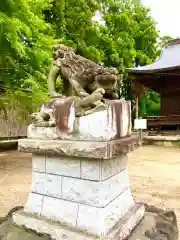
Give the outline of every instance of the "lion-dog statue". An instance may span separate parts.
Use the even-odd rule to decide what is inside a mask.
[[[54,99],[64,98],[64,101],[66,101],[67,97],[71,96],[72,101],[75,101],[76,109],[76,116],[82,116],[90,114],[96,111],[101,111],[105,105],[104,103],[106,99],[114,100],[118,98],[117,87],[118,77],[118,73],[117,69],[113,68],[107,68],[97,64],[94,62],[81,56],[76,54],[74,49],[71,47],[63,45],[58,45],[53,47],[53,63],[48,78],[48,92],[50,97]],[[31,114],[36,123],[41,123],[46,121],[46,126],[48,125],[47,121],[53,125],[54,125],[54,118],[52,114],[52,103],[50,109],[48,104],[43,104],[38,113]],[[56,92],[56,83],[59,76],[60,76],[62,81],[63,81],[64,95]],[[76,96],[73,96],[73,89],[75,90]],[[53,103],[57,103],[59,101],[53,101]]]

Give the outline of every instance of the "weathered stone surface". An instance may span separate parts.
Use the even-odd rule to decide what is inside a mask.
[[[113,157],[123,154],[128,153],[135,150],[136,149],[140,146],[139,137],[136,135],[132,135],[128,138],[125,138],[109,142],[110,156]]]
[[[43,173],[37,172],[33,172],[32,177],[31,192],[38,194],[66,200],[89,205],[100,207],[104,207],[112,201],[125,190],[129,188],[128,173],[127,169],[117,174],[110,178],[104,181],[99,181],[99,182],[80,179],[68,177],[63,177],[58,175],[54,175]]]
[[[105,238],[107,240],[112,240],[110,239],[117,240],[122,240],[129,239],[129,237],[132,231],[133,228],[138,225],[144,216],[144,207],[145,206],[136,204],[136,205],[132,207],[126,215],[116,223]]]
[[[32,139],[58,139],[57,132],[57,128],[55,127],[36,127],[32,124],[30,124],[27,129],[27,138]]]
[[[15,232],[10,236],[8,240],[15,240],[15,238],[18,234],[18,237],[20,236],[17,232],[20,232],[24,234],[23,236],[28,236],[27,235],[28,233],[26,229],[30,229],[34,230],[37,234],[32,234],[30,239],[28,240],[36,240],[35,236],[36,238],[37,236],[37,240],[40,240],[42,239],[37,235],[41,234],[40,233],[48,236],[48,238],[45,237],[41,240],[99,240],[96,237],[90,236],[85,233],[83,233],[67,227],[58,223],[51,221],[46,220],[48,219],[38,218],[26,214],[22,214],[18,215],[18,214],[13,216],[13,220],[15,221],[18,226],[24,226],[24,228],[23,229],[16,227],[11,223],[8,229],[5,234],[5,237],[7,237],[8,234],[9,236],[9,232],[12,232],[12,228],[14,229],[15,227]],[[16,240],[26,240],[26,238],[24,237],[24,238],[17,238]],[[0,235],[3,230],[4,230],[3,227],[5,226],[0,227]],[[7,240],[5,239],[7,238],[1,239],[3,240]]]
[[[156,223],[152,230],[147,230],[145,233],[145,235],[151,239],[169,240],[170,238],[173,240],[174,240],[178,239],[179,235],[178,231],[177,218],[175,212],[171,209],[162,209],[158,207],[150,205],[145,204],[146,211],[149,212],[154,213],[155,217],[155,221]]]
[[[62,177],[60,176],[52,175],[43,173],[33,172],[32,177],[31,192],[40,194],[48,196],[52,196],[57,198],[61,198],[62,196]]]
[[[112,159],[100,160],[100,179],[103,180],[107,179],[120,172],[127,168],[127,164],[128,158],[126,154],[122,154]]]
[[[32,170],[35,171],[42,172],[46,172],[46,157],[42,155],[36,154],[32,154]]]
[[[65,119],[66,119],[67,123],[62,125],[68,126],[65,132],[64,129],[58,128],[58,125],[53,127],[44,127],[36,126],[33,124],[29,125],[27,135],[28,139],[62,139],[70,140],[101,141],[108,141],[117,138],[125,137],[131,135],[131,105],[129,101],[121,100],[114,101],[108,101],[105,106],[105,110],[94,112],[88,115],[77,118],[76,119],[75,114],[74,103],[70,108],[68,114]],[[66,103],[61,104],[61,108],[67,108]],[[54,103],[55,105],[59,103]],[[54,108],[51,109],[54,111]]]
[[[44,197],[44,199],[42,207],[42,216],[44,216],[51,220],[55,221],[59,221],[61,223],[66,225],[70,227],[76,227],[76,223],[77,219],[79,205],[76,203],[65,201],[61,199],[57,199],[49,197]]]
[[[34,232],[26,231],[26,229],[24,228],[19,228],[15,226],[12,222],[12,219],[8,219],[8,220],[4,222],[4,223],[0,225],[0,239],[3,240],[52,240],[48,235],[44,234],[38,234]]]
[[[105,142],[79,142],[55,140],[40,140],[36,141],[27,139],[30,143],[37,144],[38,153],[33,153],[34,168],[33,166],[31,191],[25,211],[25,213],[35,214],[40,217],[45,217],[53,221],[57,221],[62,224],[65,224],[69,227],[74,227],[74,229],[83,231],[100,237],[105,236],[110,229],[114,226],[119,219],[123,218],[134,205],[134,203],[129,186],[127,164],[127,154],[122,154],[114,155],[114,158],[111,158],[111,143]],[[67,155],[49,154],[49,149],[62,152]],[[98,148],[102,151],[101,157],[96,151]],[[79,151],[77,156],[70,156],[71,154],[75,155],[75,150]],[[42,149],[46,149],[45,154],[41,153]],[[82,151],[86,151],[86,155],[81,155]],[[34,195],[37,200],[36,204],[33,200]],[[90,149],[85,148],[85,146],[90,146]],[[106,148],[106,153],[101,150]],[[94,150],[95,152],[89,152]]]
[[[112,227],[116,224],[119,219],[123,218],[128,211],[129,210],[134,206],[134,202],[131,195],[130,191],[129,189],[125,191],[113,201],[108,205],[104,208],[98,208],[91,206],[84,205],[80,205],[79,208],[77,223],[77,228],[90,234],[101,237],[105,237]]]
[[[100,181],[105,180],[119,173],[125,169],[127,168],[127,156],[126,154],[122,154],[112,159],[108,159],[102,160],[104,159],[96,160],[81,160],[81,178],[97,181]]]
[[[43,196],[43,199],[40,199],[41,195],[39,196],[39,200],[36,194],[34,199],[32,194],[28,201],[28,205],[23,212],[32,214],[33,213],[40,217],[45,217],[53,221],[57,221],[60,223],[70,227],[74,227],[76,230],[80,230],[84,232],[88,232],[90,234],[101,237],[106,235],[109,230],[117,223],[119,219],[123,218],[127,213],[134,205],[134,202],[131,193],[130,189],[126,189],[117,197],[106,206],[104,207],[100,207],[78,203],[61,199],[58,199],[53,197]],[[33,199],[34,200],[38,200],[37,203],[33,203]],[[33,209],[33,204],[36,206]],[[40,200],[42,201],[40,206]]]
[[[39,218],[31,215],[20,213],[21,214],[15,213],[12,218],[23,228],[20,228],[14,225],[11,218],[13,212],[17,211],[12,209],[0,224],[0,239],[3,240],[53,240],[51,239],[60,240],[99,240],[99,238],[91,236],[81,232],[76,232],[71,229],[59,224],[55,222],[48,221],[47,219]],[[163,232],[156,236],[152,236],[151,239],[146,236],[146,232],[150,232],[154,229],[156,229],[157,224],[161,218],[158,218],[159,212],[153,210],[151,205],[142,220],[133,231],[128,238],[128,240],[157,240],[163,239],[174,240],[178,240],[178,233],[177,222],[173,222],[173,217],[172,219],[168,219],[169,223],[161,220],[162,223],[165,223],[164,230],[170,230],[165,237]],[[132,218],[127,215],[124,221],[119,221],[115,227],[109,232],[108,238],[100,238],[103,240],[112,240],[110,237],[113,236],[113,240],[119,240],[119,231],[123,228],[126,232],[125,226],[127,226],[127,232],[129,231],[129,223],[131,226]],[[27,231],[25,227],[29,228],[34,230],[34,232]],[[167,211],[160,209],[157,211],[162,213],[162,212],[166,213]],[[142,210],[140,208],[136,210]],[[126,223],[128,224],[123,224],[123,222]]]
[[[60,240],[65,239],[72,240],[76,239],[81,240],[79,239],[86,240],[97,240],[101,239],[108,240],[112,240],[117,239],[124,240],[124,238],[115,238],[117,233],[118,233],[118,228],[115,232],[115,228],[108,233],[102,232],[98,229],[100,234],[102,234],[100,238],[97,236],[89,235],[87,231],[86,233],[84,233],[80,231],[76,232],[76,230],[74,229],[67,228],[56,222],[47,220],[47,219],[40,218],[22,213],[18,213],[13,215],[13,218],[14,222],[20,226],[24,225],[26,228],[31,229],[39,233],[40,232],[41,233],[50,235],[52,239],[56,240]],[[124,222],[122,219],[122,224],[119,222],[117,227],[120,227],[124,232],[124,236],[127,236],[132,230],[137,223],[141,220],[142,216],[143,213],[144,215],[144,209],[142,205],[135,205],[134,208],[133,208],[129,210],[133,212],[132,216],[130,211],[125,217],[124,218]],[[106,224],[102,224],[102,220],[96,227],[97,229],[98,225],[102,230]],[[94,219],[94,214],[91,219],[97,221],[97,219]],[[87,230],[88,231],[89,231],[89,225]],[[64,233],[64,238],[63,236]]]
[[[74,48],[60,44],[55,46],[53,50],[53,57],[52,61],[53,65],[50,71],[48,78],[48,91],[51,97],[62,97],[62,95],[56,92],[56,82],[59,75],[62,79],[63,84],[65,87],[65,96],[69,96],[72,95],[72,88],[76,90],[77,95],[80,99],[79,109],[76,113],[87,114],[89,110],[93,110],[93,103],[98,103],[102,101],[103,95],[108,99],[118,99],[117,88],[118,90],[118,70],[114,68],[109,68],[99,65],[92,61],[81,56],[76,54]],[[100,88],[101,89],[101,93],[98,99],[96,94]],[[89,93],[87,95],[87,88]],[[85,101],[82,100],[85,98]],[[93,95],[93,97],[90,96]]]
[[[87,160],[83,158],[72,158],[74,157],[69,158],[58,156],[44,156],[40,154],[33,154],[32,158],[33,164],[32,169],[36,172],[53,174],[54,175],[66,176],[69,177],[86,179],[94,181],[98,181],[105,180],[117,174],[127,168],[127,155],[120,155],[112,159],[100,160],[102,159],[89,159]]]
[[[26,212],[39,215],[41,214],[42,205],[43,203],[43,198],[45,198],[41,195],[40,195],[33,193],[29,193],[28,200],[25,207],[25,212]]]
[[[128,174],[127,170],[123,170],[118,174],[104,181],[99,182],[95,182],[81,179],[76,179],[65,177],[63,177],[62,182],[62,198],[70,201],[82,203],[89,205],[100,207],[104,207],[110,203],[112,201],[125,190],[129,188]]]
[[[139,144],[138,137],[134,135],[132,135],[132,136],[117,140],[107,142],[103,142],[79,141],[75,141],[53,140],[47,140],[25,139],[20,139],[18,142],[18,147],[19,151],[25,152],[38,153],[48,155],[55,155],[73,157],[79,157],[99,159],[109,159],[117,156],[120,154],[129,152],[133,150]]]
[[[45,140],[25,139],[20,139],[18,142],[18,147],[19,151],[37,153],[51,155],[55,155],[71,157],[77,157],[100,158],[108,158],[108,151],[107,149],[108,147],[106,142],[95,142],[75,141],[54,140]]]
[[[127,152],[133,149],[138,142],[137,136],[126,137],[126,138],[108,142],[78,141],[50,140],[45,140],[25,139],[19,141],[19,150],[33,153],[33,158],[34,164],[33,169],[31,191],[24,213],[32,214],[41,219],[46,218],[47,220],[56,221],[60,224],[64,224],[69,227],[74,231],[79,230],[98,237],[105,237],[116,224],[119,220],[124,218],[135,205],[129,186],[127,164]],[[128,225],[131,232],[138,222],[143,216],[143,208],[141,213],[137,212],[133,213],[135,220],[126,223],[122,231],[128,232]],[[33,193],[38,202],[33,206]]]
[[[76,158],[67,158],[69,159],[60,156],[56,157],[52,156],[47,156],[46,159],[46,171],[47,173],[59,175],[64,176],[68,176],[76,178],[80,178],[81,176],[81,170],[80,163],[80,159]]]
[[[29,125],[27,137],[30,139],[56,139],[73,140],[98,141],[107,141],[112,139],[116,137],[117,132],[115,119],[113,119],[113,124],[112,121],[108,115],[109,115],[107,111],[100,111],[102,112],[97,112],[90,114],[92,115],[84,116],[79,118],[78,121],[74,118],[70,123],[69,130],[69,132],[65,134],[58,132],[58,131],[57,127],[39,127],[32,125],[34,124]],[[128,129],[127,129],[126,125],[129,126],[128,122],[123,122],[125,126],[121,126],[125,129],[122,130],[122,137],[128,135],[130,130]],[[73,129],[74,121],[76,121],[78,125],[78,126],[75,127],[79,129]],[[112,124],[112,126],[108,125]]]
[[[102,160],[98,159],[93,160],[91,159],[86,159],[88,160],[82,159],[81,162],[81,178],[90,180],[99,181],[100,181],[101,177],[100,178],[101,174],[101,168],[100,164]]]

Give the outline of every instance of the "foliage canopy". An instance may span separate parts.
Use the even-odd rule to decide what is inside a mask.
[[[129,0],[60,0],[8,0],[4,1],[0,1],[0,80],[1,102],[9,104],[7,96],[11,96],[11,101],[14,101],[28,112],[32,112],[40,103],[47,98],[46,81],[49,68],[51,64],[51,49],[53,44],[57,42],[63,43],[75,47],[78,53],[99,63],[109,66],[117,67],[123,75],[123,80],[121,90],[121,95],[126,98],[128,97],[128,87],[125,69],[127,67],[149,64],[156,59],[159,53],[157,40],[159,33],[156,29],[156,25],[150,14],[150,10],[142,5]],[[101,16],[101,22],[93,17],[97,14]]]

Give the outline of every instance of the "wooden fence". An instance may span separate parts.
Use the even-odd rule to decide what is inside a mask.
[[[7,138],[13,138],[26,137],[27,135],[27,131],[28,121],[26,120],[22,121],[19,120],[17,111],[15,109],[11,108],[12,109],[4,110],[6,111],[2,110],[0,112],[0,139]]]

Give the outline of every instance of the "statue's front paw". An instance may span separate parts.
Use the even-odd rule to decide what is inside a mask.
[[[101,105],[101,101],[99,100],[97,101],[92,103],[92,107],[95,107],[99,105],[100,103]]]
[[[79,95],[80,98],[83,98],[89,96],[89,94],[85,92],[80,92]]]
[[[105,94],[105,90],[103,88],[99,88],[97,89],[92,93],[99,93],[103,95]]]
[[[54,127],[56,125],[56,121],[54,120],[55,119],[51,120],[48,122],[49,126],[50,127]]]
[[[45,122],[47,122],[42,119],[37,119],[36,124],[41,124]]]

